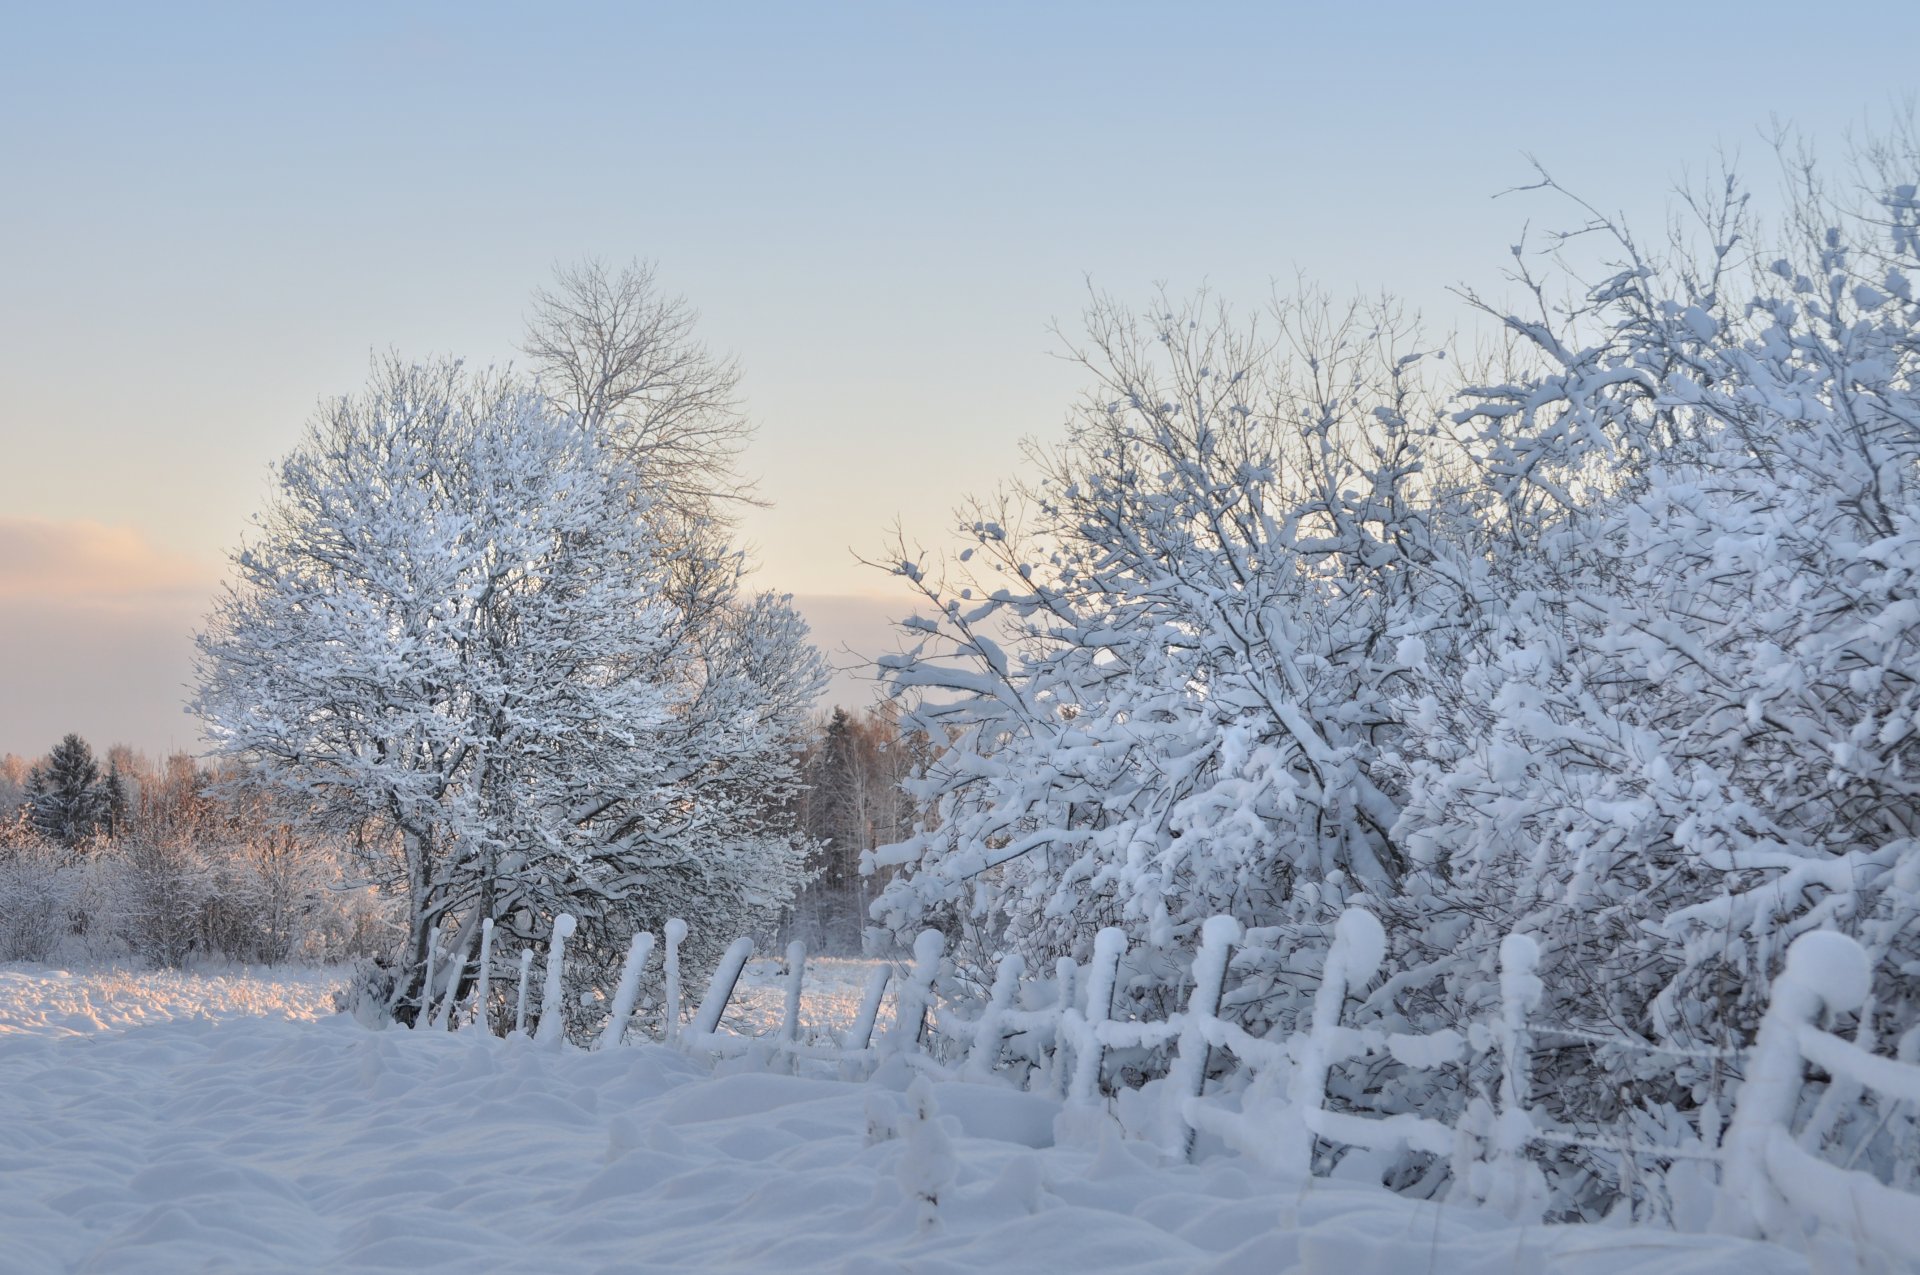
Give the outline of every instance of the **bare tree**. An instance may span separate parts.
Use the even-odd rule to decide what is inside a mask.
[[[547,392],[600,432],[605,440],[644,470],[644,482],[658,512],[685,526],[726,525],[737,506],[755,503],[754,485],[741,476],[736,465],[754,433],[738,398],[740,372],[736,360],[714,354],[693,335],[698,315],[683,296],[662,293],[652,262],[631,261],[616,270],[596,259],[556,268],[552,286],[536,289],[524,349]]]

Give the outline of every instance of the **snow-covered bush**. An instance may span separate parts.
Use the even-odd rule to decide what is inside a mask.
[[[902,867],[874,914],[898,932],[935,922],[960,938],[963,965],[1005,944],[1034,962],[1086,954],[1099,927],[1119,924],[1142,947],[1122,984],[1139,1003],[1171,1008],[1200,919],[1224,911],[1267,940],[1238,963],[1225,1008],[1254,1027],[1295,1025],[1338,907],[1363,898],[1387,923],[1393,955],[1357,1015],[1394,1031],[1462,1027],[1496,1012],[1499,943],[1513,931],[1539,936],[1544,989],[1529,1072],[1547,1118],[1590,1133],[1661,1128],[1665,1145],[1714,1138],[1786,943],[1809,928],[1838,927],[1861,939],[1876,963],[1876,993],[1858,1021],[1863,1043],[1920,1040],[1920,954],[1920,574],[1920,151],[1910,130],[1865,153],[1849,208],[1800,167],[1786,225],[1765,231],[1735,184],[1692,202],[1700,234],[1658,257],[1603,220],[1617,259],[1571,308],[1553,307],[1548,282],[1519,274],[1539,313],[1495,312],[1515,339],[1505,372],[1442,392],[1422,382],[1447,366],[1383,314],[1312,323],[1325,310],[1282,308],[1275,336],[1163,302],[1144,320],[1097,303],[1086,362],[1100,382],[1017,509],[979,513],[954,578],[902,561],[929,606],[910,626],[922,643],[888,670],[900,693],[927,692],[915,720],[955,741],[918,782],[924,830],[871,860]],[[1336,1101],[1454,1117],[1500,1082],[1490,1046],[1454,1077],[1413,1085],[1378,1059],[1329,1082]],[[1912,1117],[1853,1104],[1815,1129],[1886,1174]],[[1554,1165],[1559,1208],[1602,1209],[1631,1172],[1578,1148]]]
[[[53,958],[73,927],[75,905],[80,893],[83,868],[65,848],[29,837],[0,839],[0,961],[45,961]]]

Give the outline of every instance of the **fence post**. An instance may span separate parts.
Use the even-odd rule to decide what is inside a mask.
[[[1078,967],[1071,957],[1061,956],[1055,962],[1056,1000],[1056,1020],[1047,1089],[1048,1096],[1065,1101],[1070,1074],[1069,1065],[1072,1054],[1066,1036],[1066,1016],[1074,1004]]]
[[[516,1003],[514,1032],[524,1033],[526,1024],[527,994],[530,972],[535,957],[531,947],[521,950],[517,998]]]
[[[575,931],[577,922],[572,914],[562,912],[554,918],[546,967],[540,1018],[536,1034],[536,1041],[552,1049],[560,1049],[565,1037],[566,1020],[563,985],[565,942]]]
[[[1278,1152],[1281,1162],[1310,1176],[1315,1135],[1309,1113],[1324,1107],[1327,1075],[1334,1060],[1341,1016],[1349,986],[1369,982],[1385,955],[1385,935],[1378,919],[1362,908],[1349,908],[1339,917],[1315,998],[1309,1033],[1291,1040],[1295,1064],[1289,1096],[1293,1114]]]
[[[1823,1007],[1845,1012],[1862,1006],[1871,990],[1872,969],[1865,951],[1852,939],[1833,930],[1804,933],[1789,948],[1783,973],[1772,982],[1768,1003],[1721,1148],[1722,1186],[1710,1227],[1715,1231],[1753,1239],[1782,1234],[1793,1224],[1785,1202],[1768,1177],[1765,1165],[1766,1147],[1774,1128],[1790,1125],[1802,1086],[1804,1066],[1797,1037],[1801,1027],[1815,1023]]]
[[[881,1003],[892,972],[891,965],[881,964],[874,969],[869,977],[858,1013],[844,1040],[843,1049],[854,1052],[864,1051],[869,1047]]]
[[[1194,983],[1168,1079],[1166,1117],[1167,1148],[1191,1160],[1196,1129],[1185,1106],[1199,1102],[1211,1053],[1206,1024],[1217,1015],[1232,945],[1240,940],[1243,932],[1239,922],[1230,916],[1220,915],[1209,918],[1202,927],[1202,937],[1192,968]]]
[[[726,951],[715,969],[706,994],[697,1010],[692,1030],[697,1039],[711,1036],[717,1032],[726,1007],[734,991],[741,973],[753,950],[751,939],[740,937]]]
[[[1001,1044],[1004,1039],[1004,1013],[1011,1005],[1024,969],[1024,958],[1017,953],[1006,953],[1001,957],[987,1003],[976,1026],[975,1036],[964,1067],[965,1074],[971,1078],[984,1080],[990,1077],[998,1062]]]
[[[1110,1019],[1118,967],[1127,947],[1125,932],[1116,927],[1106,927],[1097,933],[1087,979],[1087,1005],[1083,1021],[1085,1028],[1084,1038],[1075,1042],[1074,1066],[1067,1099],[1071,1105],[1085,1107],[1094,1105],[1105,1048],[1099,1027]]]
[[[944,953],[945,939],[939,931],[928,929],[917,936],[914,946],[914,964],[905,982],[898,990],[896,1001],[896,1021],[887,1039],[888,1053],[911,1052],[920,1049],[926,1030],[931,989]]]
[[[640,976],[654,943],[652,932],[639,931],[633,937],[617,988],[611,1014],[595,1047],[602,1049],[617,1046],[621,1041],[637,999]]]
[[[460,982],[467,963],[472,959],[476,934],[470,930],[462,935],[463,941],[458,957],[449,969],[447,979],[449,985],[445,995],[441,1000],[439,1013],[434,1017],[433,1026],[435,1030],[445,1031],[451,1028]]]
[[[1500,1106],[1491,1131],[1493,1171],[1489,1204],[1518,1221],[1538,1221],[1546,1203],[1546,1183],[1526,1153],[1533,1129],[1527,1106],[1530,1090],[1528,1015],[1537,1007],[1545,990],[1537,972],[1541,954],[1536,939],[1517,932],[1504,937],[1500,949],[1501,1017],[1496,1031],[1502,1058]]]
[[[664,964],[665,998],[663,1036],[666,1044],[675,1044],[680,1036],[682,991],[679,949],[688,932],[687,922],[678,917],[667,920],[664,929],[665,945]]]
[[[790,942],[786,951],[788,974],[785,990],[785,1002],[778,1040],[784,1046],[793,1046],[797,1040],[798,1027],[801,1003],[804,968],[807,952],[805,943],[797,939]]]

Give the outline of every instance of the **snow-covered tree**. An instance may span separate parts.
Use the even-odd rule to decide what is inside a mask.
[[[1315,299],[1275,308],[1275,333],[1163,299],[1146,318],[1096,302],[1082,361],[1098,380],[1061,447],[1032,454],[1041,479],[1025,489],[1024,523],[983,513],[968,529],[963,580],[936,582],[915,561],[901,565],[932,606],[909,626],[925,639],[913,653],[887,662],[900,690],[930,691],[915,718],[929,733],[960,732],[917,787],[935,817],[926,831],[874,860],[909,865],[877,906],[895,928],[909,928],[941,908],[1023,948],[1030,964],[1085,951],[1097,927],[1115,922],[1161,948],[1188,942],[1206,916],[1222,911],[1271,920],[1301,882],[1391,892],[1409,864],[1395,829],[1401,806],[1377,768],[1393,728],[1393,690],[1428,644],[1442,642],[1476,576],[1469,522],[1425,425],[1434,413],[1420,379],[1429,353],[1391,308],[1339,310]]]
[[[792,781],[791,747],[824,674],[803,623],[785,599],[741,592],[739,556],[719,553],[689,564],[690,546],[664,547],[645,514],[645,472],[613,454],[591,428],[506,376],[469,374],[453,361],[413,366],[382,361],[365,393],[327,405],[280,468],[278,489],[251,542],[233,557],[237,577],[201,638],[197,705],[218,748],[249,760],[259,780],[302,793],[317,817],[397,849],[395,881],[409,900],[410,928],[390,1004],[402,1018],[417,1011],[432,930],[458,931],[462,944],[490,917],[502,938],[538,941],[561,910],[579,917],[583,969],[673,914],[700,918],[691,958],[762,921],[798,884],[803,848],[779,818],[777,799]],[[699,609],[683,607],[665,586],[670,573],[702,580]]]
[[[868,924],[867,908],[881,882],[860,873],[861,858],[877,845],[893,843],[912,833],[914,810],[900,785],[928,755],[924,736],[903,732],[897,715],[882,706],[855,714],[837,706],[821,720],[799,759],[802,787],[794,807],[797,821],[816,847],[809,863],[815,873],[797,897],[782,927],[782,936],[804,940],[812,951],[840,954],[861,952]]]

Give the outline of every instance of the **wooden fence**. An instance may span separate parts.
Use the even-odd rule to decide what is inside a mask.
[[[1371,912],[1351,907],[1338,919],[1307,1028],[1280,1039],[1256,1037],[1218,1013],[1229,959],[1244,935],[1235,919],[1219,915],[1203,925],[1186,1008],[1159,1022],[1113,1018],[1113,993],[1128,941],[1118,928],[1099,931],[1086,967],[1062,958],[1046,986],[1029,983],[1019,955],[1003,956],[978,1016],[942,1029],[936,1058],[929,1025],[945,940],[934,930],[921,933],[904,976],[883,965],[874,969],[851,1027],[832,1040],[802,1040],[800,1016],[807,952],[797,941],[787,947],[783,1013],[770,1036],[744,1036],[723,1030],[724,1015],[754,948],[744,937],[726,949],[688,1023],[682,1024],[678,949],[687,927],[677,920],[666,925],[663,1043],[710,1057],[760,1054],[770,1064],[791,1066],[800,1058],[832,1061],[846,1077],[864,1076],[889,1056],[949,1079],[1018,1083],[1060,1099],[1070,1116],[1098,1118],[1104,1062],[1112,1050],[1168,1047],[1172,1052],[1153,1138],[1171,1155],[1190,1158],[1200,1131],[1278,1166],[1309,1173],[1317,1139],[1385,1152],[1411,1149],[1449,1158],[1461,1193],[1524,1220],[1538,1220],[1546,1199],[1533,1148],[1558,1144],[1623,1148],[1548,1125],[1528,1105],[1529,1016],[1541,999],[1538,944],[1528,935],[1509,935],[1500,948],[1500,1014],[1484,1027],[1501,1061],[1496,1107],[1453,1125],[1418,1114],[1369,1115],[1328,1106],[1327,1077],[1340,1062],[1389,1057],[1406,1067],[1433,1068],[1467,1061],[1470,1041],[1458,1031],[1391,1033],[1341,1023],[1347,997],[1372,980],[1386,952],[1385,932]],[[1870,994],[1871,972],[1864,949],[1838,932],[1818,931],[1796,939],[1775,983],[1722,1146],[1706,1152],[1721,1168],[1714,1229],[1755,1238],[1792,1239],[1807,1214],[1901,1254],[1920,1253],[1920,1198],[1821,1159],[1791,1133],[1810,1062],[1830,1075],[1831,1086],[1852,1085],[1920,1106],[1920,1065],[1884,1057],[1817,1027],[1822,1011],[1857,1012]],[[534,1044],[558,1049],[565,1036],[562,966],[573,917],[556,919]],[[628,1032],[643,967],[656,940],[643,933],[633,939],[607,1020],[593,1048],[616,1046]],[[1219,1050],[1249,1074],[1238,1110],[1201,1100]],[[526,1033],[528,980],[535,954],[523,951],[514,1018],[516,1037]],[[491,924],[480,935],[477,1003],[486,1003]],[[875,1026],[890,982],[897,1010],[890,1031],[876,1041]],[[421,1016],[444,1030],[457,1016],[445,1002],[436,1016]],[[1677,1158],[1672,1148],[1646,1148],[1659,1158]],[[450,990],[461,980],[443,969]]]

